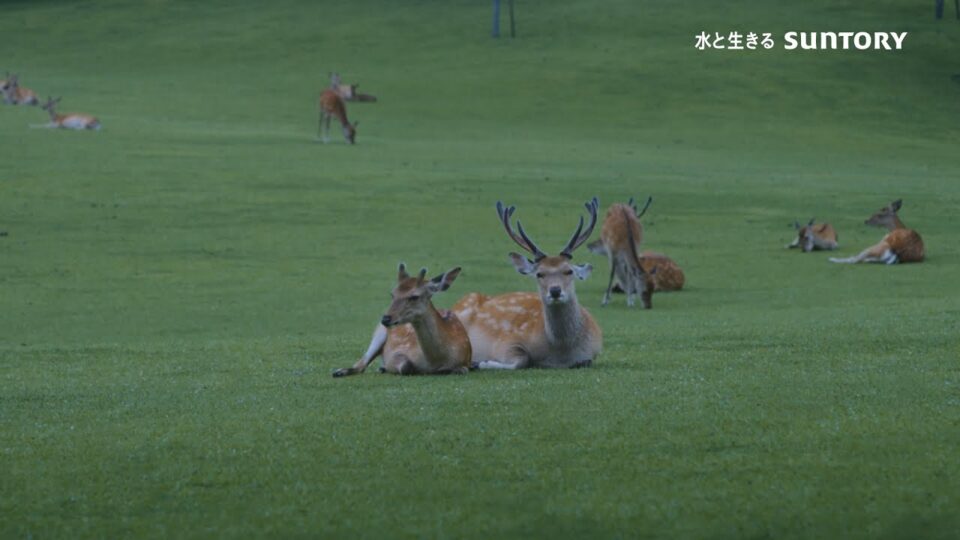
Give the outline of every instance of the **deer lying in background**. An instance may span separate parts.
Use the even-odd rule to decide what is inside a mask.
[[[492,296],[472,293],[459,300],[453,308],[466,328],[473,348],[474,366],[484,369],[577,368],[590,366],[603,347],[601,330],[587,310],[578,304],[573,279],[586,279],[593,268],[588,264],[576,265],[571,262],[574,251],[588,239],[596,223],[598,202],[596,197],[585,205],[591,219],[585,232],[582,215],[578,227],[558,256],[548,256],[527,236],[518,220],[516,234],[509,221],[516,208],[497,203],[498,216],[510,239],[533,256],[533,261],[513,251],[509,255],[516,270],[523,275],[535,276],[540,293],[515,292]]]
[[[351,144],[355,144],[356,130],[358,122],[351,124],[348,120],[346,112],[346,108],[343,100],[338,93],[330,89],[322,91],[319,101],[319,106],[320,112],[319,116],[318,135],[324,143],[329,142],[329,136],[330,122],[332,117],[336,117],[342,126],[343,134],[347,142]]]
[[[880,242],[864,250],[857,255],[846,258],[830,258],[830,262],[839,263],[881,262],[889,265],[899,263],[920,262],[924,260],[925,252],[924,245],[921,237],[916,231],[906,228],[897,214],[902,204],[902,199],[898,199],[887,206],[882,208],[865,221],[866,225],[885,227],[890,231]]]
[[[807,225],[801,226],[796,220],[794,225],[797,232],[797,239],[784,247],[791,249],[799,247],[804,252],[809,252],[817,250],[835,250],[838,246],[838,236],[833,226],[829,223],[815,224],[815,219],[811,218]]]
[[[41,107],[49,113],[51,121],[42,127],[55,128],[61,128],[79,130],[99,130],[101,126],[99,120],[92,116],[84,114],[71,113],[67,114],[57,114],[55,111],[55,105],[62,99],[59,97],[55,99],[49,96],[47,102]]]
[[[39,100],[36,94],[30,89],[19,86],[18,74],[9,74],[9,71],[1,87],[4,98],[4,102],[8,104],[21,105],[39,105]]]
[[[352,85],[343,84],[339,74],[335,72],[330,72],[331,84],[330,89],[334,90],[344,101],[359,102],[376,102],[377,98],[373,95],[358,93],[357,90],[359,84],[350,84]]]
[[[685,283],[685,275],[683,271],[676,262],[664,254],[652,251],[643,251],[640,255],[639,259],[647,275],[652,277],[655,292],[677,291],[682,290]]]
[[[450,311],[439,312],[433,305],[431,299],[434,294],[447,290],[462,270],[458,266],[428,281],[424,279],[427,271],[422,268],[417,277],[407,275],[405,265],[401,263],[398,270],[397,284],[392,293],[392,302],[375,331],[367,351],[352,367],[340,369],[333,373],[334,378],[362,373],[374,358],[383,354],[383,366],[379,371],[404,375],[423,374],[462,374],[467,372],[471,364],[471,346],[467,333],[456,314]]]

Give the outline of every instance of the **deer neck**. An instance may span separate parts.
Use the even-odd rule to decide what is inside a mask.
[[[350,127],[345,108],[342,103],[338,103],[338,106],[334,108],[333,112],[336,117],[343,127]]]
[[[902,221],[901,221],[897,215],[894,215],[891,224],[888,225],[888,230],[891,231],[898,229],[904,229],[906,228]]]
[[[447,341],[444,323],[439,313],[431,302],[427,314],[412,321],[411,323],[417,336],[420,346],[427,359],[438,359],[446,356],[446,345]]]
[[[581,310],[575,295],[571,295],[570,301],[562,304],[549,304],[543,303],[543,309],[546,335],[548,343],[553,346],[563,346],[578,342],[583,328],[583,320]]]

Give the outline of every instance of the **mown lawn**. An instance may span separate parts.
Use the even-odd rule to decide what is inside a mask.
[[[0,3],[1,66],[42,95],[63,96],[62,110],[95,114],[105,126],[99,134],[30,129],[47,118],[38,108],[0,106],[0,257],[0,537],[380,537],[953,538],[960,536],[960,254],[956,218],[959,205],[960,23],[932,20],[932,4],[819,0],[790,5],[765,2],[518,1],[518,39],[489,39],[489,2],[314,2],[50,1]],[[627,310],[622,296],[601,309],[607,262],[582,250],[576,260],[594,263],[594,276],[576,289],[604,330],[604,352],[588,371],[473,372],[463,377],[328,376],[356,361],[386,305],[398,261],[437,272],[460,264],[465,272],[437,303],[447,307],[464,293],[533,290],[533,281],[514,272],[505,254],[515,248],[495,221],[494,201],[516,204],[526,228],[545,249],[559,250],[572,231],[583,202],[596,194],[604,206],[631,196],[656,198],[644,221],[647,247],[668,253],[686,269],[688,290],[655,296],[653,311]],[[903,197],[902,219],[923,234],[930,258],[924,265],[832,266],[823,255],[784,250],[795,219],[829,220],[839,229],[842,255],[853,254],[883,236],[862,221],[887,202]],[[865,30],[909,31],[903,52],[818,51],[698,52],[693,46],[697,32]],[[356,146],[316,143],[316,95],[334,69],[380,101],[349,106],[350,119],[360,121]]]

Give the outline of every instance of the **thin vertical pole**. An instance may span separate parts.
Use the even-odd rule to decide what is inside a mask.
[[[516,34],[515,31],[514,8],[514,0],[508,0],[509,13],[510,25],[510,34],[511,38],[515,38]],[[960,1],[960,0],[956,0],[956,1]]]
[[[497,38],[499,37],[500,3],[500,0],[493,0],[493,10],[492,33],[492,37]]]

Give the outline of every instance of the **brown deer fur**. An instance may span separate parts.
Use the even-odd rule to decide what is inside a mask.
[[[887,206],[882,208],[865,221],[865,224],[875,226],[887,228],[889,232],[879,243],[867,248],[857,255],[846,258],[830,258],[831,262],[842,263],[879,262],[887,264],[922,262],[925,257],[925,248],[921,236],[915,231],[906,227],[900,219],[897,214],[902,205],[902,199],[898,199]]]
[[[431,299],[433,294],[448,289],[460,272],[459,266],[429,281],[424,280],[426,269],[422,269],[417,277],[411,277],[406,272],[405,266],[401,263],[398,273],[398,282],[392,293],[392,302],[375,331],[367,351],[352,367],[340,369],[333,373],[334,378],[362,373],[377,356],[383,354],[382,372],[406,375],[419,374],[462,374],[467,372],[471,364],[472,349],[467,332],[455,313],[451,311],[438,311],[433,305]]]
[[[323,142],[329,142],[329,130],[331,118],[335,117],[341,124],[344,136],[346,141],[351,144],[355,144],[356,128],[358,121],[352,124],[348,121],[346,109],[344,102],[337,92],[331,89],[326,89],[321,94],[319,101],[320,116],[319,114],[318,137],[322,138]]]
[[[590,236],[597,219],[597,202],[595,198],[585,205],[592,219],[584,233],[582,216],[578,228],[559,256],[547,256],[526,236],[521,224],[517,222],[518,236],[509,222],[516,207],[507,208],[498,202],[497,209],[500,220],[510,238],[533,256],[533,261],[517,253],[509,253],[517,272],[536,278],[539,292],[513,292],[491,297],[473,292],[456,303],[453,309],[464,324],[470,337],[476,367],[487,369],[558,368],[575,368],[589,366],[602,349],[602,332],[590,313],[577,302],[574,279],[587,279],[592,266],[572,264],[572,253]]]
[[[836,231],[832,225],[828,223],[816,224],[814,219],[811,219],[806,226],[802,226],[796,221],[794,225],[797,232],[797,237],[789,244],[785,247],[791,249],[800,247],[803,252],[809,252],[817,250],[832,250],[838,248],[838,236]]]

